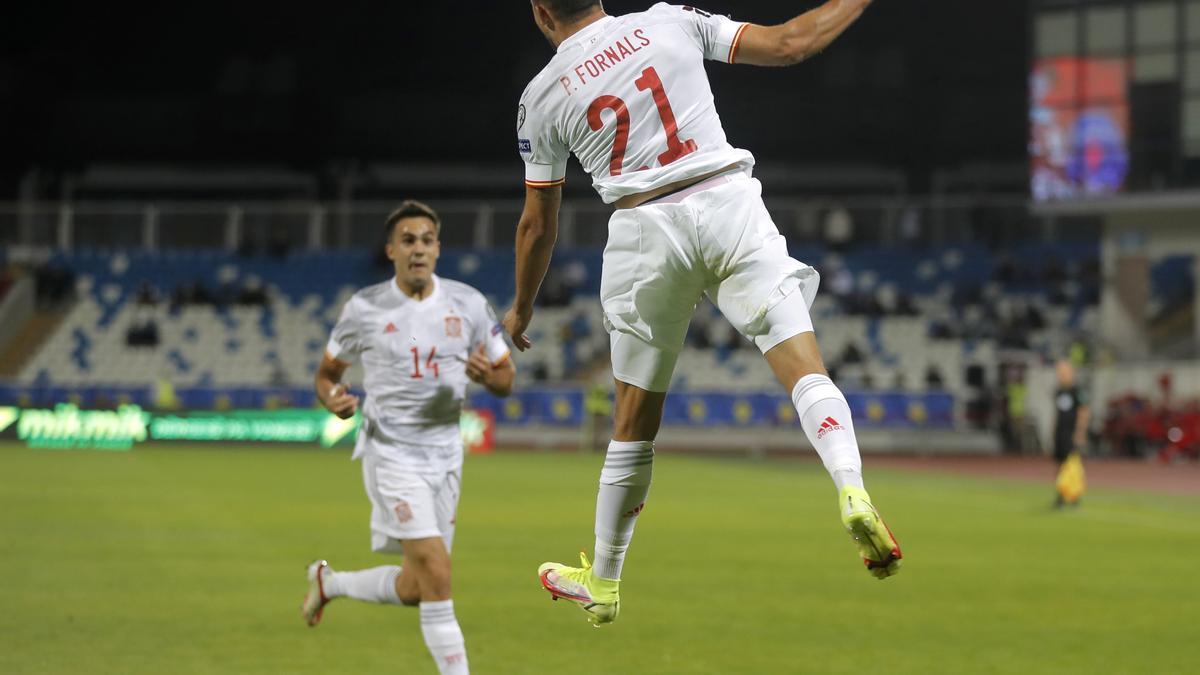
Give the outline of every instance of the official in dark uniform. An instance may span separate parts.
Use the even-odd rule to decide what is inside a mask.
[[[1054,434],[1054,457],[1061,471],[1063,465],[1073,452],[1081,452],[1085,446],[1090,418],[1089,400],[1086,391],[1077,384],[1075,370],[1071,362],[1066,360],[1060,360],[1056,365],[1057,387],[1054,396],[1056,415]],[[1061,505],[1065,502],[1059,493],[1057,504]]]

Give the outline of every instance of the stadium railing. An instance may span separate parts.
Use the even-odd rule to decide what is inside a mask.
[[[164,249],[186,247],[223,248],[265,247],[281,240],[294,248],[321,249],[378,246],[382,223],[397,201],[322,202],[302,200],[170,202],[166,201],[126,202],[101,201],[0,203],[0,245],[46,246],[62,249],[89,247]],[[796,244],[831,240],[838,245],[916,246],[973,243],[997,247],[1023,241],[1080,240],[1097,238],[1097,224],[1076,219],[1066,226],[1056,217],[1031,214],[1025,195],[908,197],[822,197],[800,198],[779,195],[766,201],[781,232]],[[432,200],[444,220],[443,241],[448,246],[487,248],[512,245],[522,204],[520,200]],[[596,199],[566,199],[563,204],[559,238],[564,246],[600,246],[605,242],[610,208]]]

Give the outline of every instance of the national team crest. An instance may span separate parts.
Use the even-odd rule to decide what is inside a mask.
[[[462,336],[462,318],[455,316],[449,316],[445,318],[445,332],[447,337],[456,338]]]
[[[409,504],[404,500],[398,500],[394,506],[394,512],[399,523],[405,523],[409,522],[413,519],[414,515]]]

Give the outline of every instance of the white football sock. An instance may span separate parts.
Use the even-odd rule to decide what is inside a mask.
[[[347,597],[362,601],[380,604],[402,604],[395,590],[395,583],[402,570],[400,566],[382,566],[359,571],[337,572],[326,568],[322,577],[323,588],[326,598]]]
[[[863,487],[861,458],[853,427],[850,409],[842,393],[827,376],[814,374],[803,377],[796,385],[791,395],[803,428],[839,491],[846,486]]]
[[[452,600],[432,602],[421,601],[420,606],[420,618],[422,631],[426,644],[442,675],[467,675],[469,671],[464,637],[456,618]]]
[[[644,507],[651,483],[654,456],[653,441],[635,442],[622,442],[612,441],[609,446],[601,475],[596,510],[595,532],[596,538],[593,568],[593,574],[606,579],[619,580],[628,546],[632,538],[637,519]]]

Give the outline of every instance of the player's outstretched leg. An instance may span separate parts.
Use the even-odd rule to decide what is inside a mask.
[[[766,352],[766,358],[785,387],[791,382],[791,397],[805,433],[821,458],[839,493],[839,506],[844,526],[856,544],[869,572],[880,580],[898,572],[902,555],[898,544],[874,507],[864,487],[862,475],[862,463],[849,407],[843,394],[826,374],[813,332],[804,332],[781,343]],[[786,302],[778,310],[787,311]],[[800,311],[798,306],[791,309],[796,312]]]
[[[401,574],[400,566],[383,566],[360,571],[344,572],[335,572],[325,560],[316,560],[307,567],[308,587],[301,609],[302,616],[310,627],[315,627],[321,621],[324,607],[335,598],[346,597],[377,604],[414,604],[403,602],[397,591],[397,581]]]
[[[581,555],[582,567],[570,567],[553,561],[540,565],[538,573],[542,585],[556,600],[561,598],[578,604],[588,615],[589,621],[597,626],[615,621],[619,613],[619,584],[625,558],[639,516],[644,510],[652,479],[654,455],[654,440],[630,440],[655,438],[661,421],[665,392],[654,392],[619,381],[616,385],[615,430],[600,477],[595,520],[595,565],[589,564],[585,555]]]
[[[562,598],[576,603],[588,613],[590,622],[597,626],[615,621],[619,612],[619,581],[626,553],[632,538],[637,519],[644,508],[651,483],[653,464],[653,442],[627,442],[611,441],[601,474],[597,500],[595,531],[595,566],[589,564],[585,555],[581,554],[582,566],[578,568],[552,562],[543,564],[539,569],[539,578],[544,588],[556,599]]]
[[[902,555],[898,544],[875,509],[864,487],[861,470],[861,458],[855,435],[849,406],[841,392],[826,374],[811,374],[799,379],[791,394],[806,434],[820,455],[838,490],[843,524],[856,544],[869,572],[881,580],[898,572]]]

